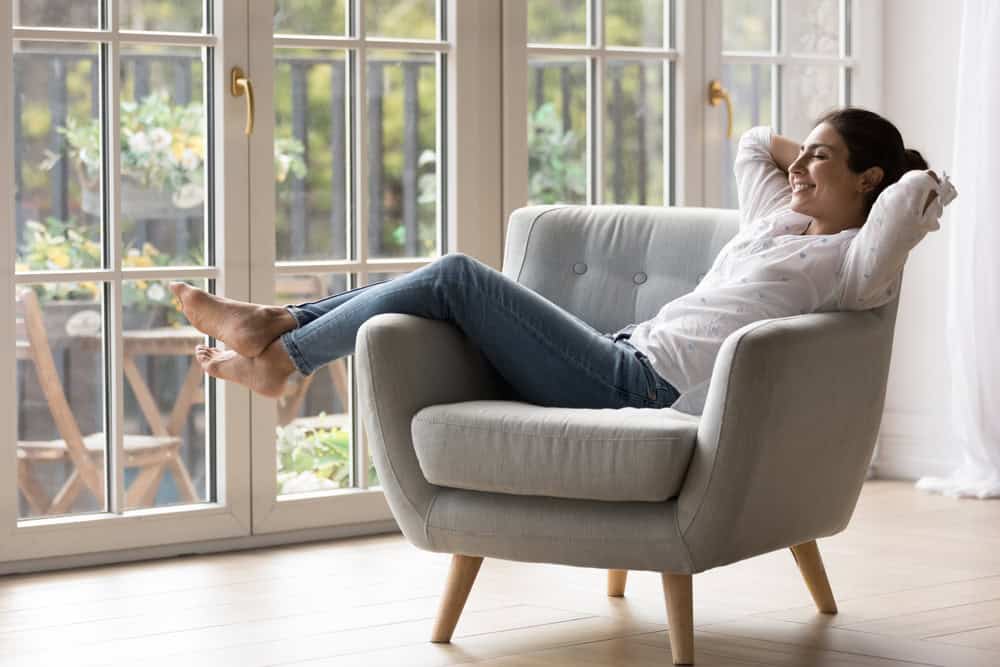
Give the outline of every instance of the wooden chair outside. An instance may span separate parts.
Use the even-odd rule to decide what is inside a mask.
[[[296,382],[288,383],[285,394],[278,403],[278,423],[284,427],[294,421],[309,420],[311,425],[317,419],[313,417],[295,418],[316,375],[314,374],[300,379]],[[319,276],[281,276],[278,281],[276,293],[295,301],[307,301],[321,298],[326,296],[323,283]],[[346,359],[339,359],[327,365],[334,390],[343,406],[349,406],[350,392]]]
[[[17,442],[18,487],[35,514],[63,514],[69,512],[80,493],[86,490],[102,503],[105,496],[104,480],[102,472],[106,438],[104,433],[83,435],[72,412],[57,371],[46,331],[41,307],[33,290],[24,288],[17,294],[18,314],[17,358],[32,361],[41,388],[61,439],[46,441],[21,441]],[[126,435],[124,436],[125,468],[140,468],[139,474],[126,490],[126,507],[151,507],[165,469],[170,469],[182,496],[187,502],[200,502],[199,496],[180,455],[181,439],[174,435]],[[51,500],[34,475],[34,466],[39,463],[67,461],[73,462],[74,470]]]

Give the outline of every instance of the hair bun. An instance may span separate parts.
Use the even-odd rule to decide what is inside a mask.
[[[924,170],[928,169],[928,164],[921,154],[917,151],[913,149],[904,149],[905,156],[906,170]]]

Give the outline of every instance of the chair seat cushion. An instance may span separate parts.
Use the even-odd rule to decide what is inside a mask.
[[[698,418],[670,409],[584,409],[543,407],[526,403],[506,401],[474,401],[430,406],[419,411],[412,420],[411,430],[419,465],[428,482],[441,486],[497,493],[611,501],[664,501],[678,494],[694,449]]]

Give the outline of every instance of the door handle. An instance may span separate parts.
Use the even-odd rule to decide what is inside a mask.
[[[727,138],[732,138],[733,132],[733,112],[731,98],[729,92],[724,88],[719,80],[712,80],[709,85],[708,96],[708,101],[711,106],[717,106],[721,101],[725,102],[727,109],[728,128],[726,133]]]
[[[250,135],[253,129],[254,121],[254,103],[252,82],[239,67],[234,67],[231,71],[230,91],[233,96],[238,97],[246,95],[246,119],[245,134]]]

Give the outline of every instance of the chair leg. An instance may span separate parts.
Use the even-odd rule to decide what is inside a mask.
[[[19,459],[17,463],[17,475],[18,487],[24,496],[33,514],[38,515],[42,515],[46,513],[50,505],[50,501],[43,486],[39,483],[33,474],[33,468],[29,461]]]
[[[836,614],[838,610],[816,541],[814,540],[805,543],[790,547],[791,551],[811,595],[819,611],[827,614]]]
[[[620,570],[612,569],[608,570],[607,583],[607,595],[610,597],[624,597],[628,570]]]
[[[483,561],[483,557],[478,557],[454,554],[452,560],[445,592],[432,633],[431,641],[435,643],[449,643],[479,570]]]
[[[692,575],[663,573],[662,580],[667,609],[671,650],[674,665],[689,665],[694,664],[693,605],[692,590]]]

